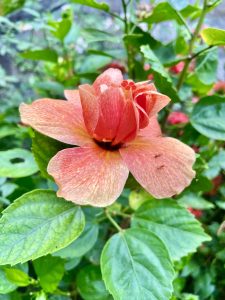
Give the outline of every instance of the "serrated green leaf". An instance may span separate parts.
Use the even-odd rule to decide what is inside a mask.
[[[105,285],[102,279],[102,277],[100,269],[98,266],[89,265],[81,269],[77,275],[76,282],[79,294],[81,295],[84,300],[108,300],[112,299],[105,287]]]
[[[169,199],[163,200],[153,200],[146,203],[137,211],[135,213],[132,220],[132,228],[143,228],[148,230],[156,234],[164,243],[166,245],[172,259],[177,260],[191,252],[194,252],[198,246],[199,246],[205,241],[209,241],[210,237],[206,234],[202,228],[200,223],[195,219],[193,215],[184,208],[180,206],[173,200]]]
[[[208,163],[208,169],[204,171],[204,175],[211,179],[215,178],[219,174],[221,170],[225,170],[225,150],[222,150],[222,149],[217,153],[219,154],[214,155],[210,161]]]
[[[13,149],[4,151],[0,151],[0,176],[3,177],[17,178],[31,175],[37,172],[38,168],[34,160],[32,155],[28,150],[16,148],[17,149]]]
[[[52,179],[52,178],[47,172],[47,166],[49,162],[50,159],[59,151],[66,148],[65,144],[62,143],[46,136],[41,134],[38,132],[34,131],[34,135],[32,137],[32,152],[34,156],[35,160],[38,165],[42,175],[46,178],[48,179]]]
[[[209,86],[216,82],[217,78],[218,57],[218,53],[217,49],[213,49],[209,51],[208,51],[202,55],[201,55],[197,58],[196,65],[194,72],[189,75],[186,81],[190,83],[194,82],[195,83],[199,81],[206,86]],[[198,88],[198,85],[195,87]]]
[[[58,55],[57,52],[52,49],[48,48],[44,49],[36,50],[30,50],[23,52],[20,54],[23,58],[28,59],[35,60],[39,60],[48,61],[56,63],[58,59]]]
[[[80,257],[82,256],[92,249],[97,240],[98,236],[99,227],[97,223],[87,222],[86,222],[84,230],[78,239],[77,239],[65,248],[58,251],[53,254],[55,256],[59,256],[62,258],[69,258]]]
[[[211,46],[212,45],[219,45],[217,46],[225,45],[225,30],[220,29],[216,28],[204,28],[200,33],[200,34],[205,42],[206,43]]]
[[[19,198],[11,205],[3,211],[3,215],[0,221],[0,265],[9,264],[13,265],[27,261],[31,259],[35,259],[56,251],[65,247],[80,235],[84,227],[84,216],[80,208],[72,203],[57,197],[53,191],[45,190],[35,190],[25,194]]]
[[[28,286],[31,282],[30,278],[26,273],[21,270],[13,268],[5,268],[5,271],[7,279],[14,284],[16,284],[18,286],[23,287]]]
[[[44,291],[51,293],[53,293],[56,289],[63,276],[64,272],[64,260],[58,257],[52,257],[51,255],[47,255],[47,256],[39,258],[33,262],[34,268],[39,280],[40,284]]]
[[[209,138],[217,140],[225,140],[225,97],[215,96],[208,96],[203,98],[195,105],[191,115],[191,119],[190,120],[193,127],[199,132]]]
[[[195,193],[188,192],[184,194],[178,199],[178,202],[180,205],[185,207],[188,208],[201,209],[205,210],[214,208],[215,207],[214,204],[209,201],[206,200],[202,197]]]
[[[154,234],[144,229],[133,228],[121,232],[113,236],[106,244],[103,250],[101,258],[101,268],[103,277],[106,287],[113,296],[115,300],[145,299],[154,300],[169,300],[172,292],[172,281],[174,277],[174,273],[167,249],[161,240]]]
[[[109,11],[110,7],[104,2],[98,2],[94,0],[71,0],[71,2],[76,3],[83,5],[84,5],[95,8],[100,10]]]
[[[147,62],[149,62],[151,66],[151,70],[154,76],[154,82],[157,88],[163,93],[164,93],[169,96],[172,100],[173,101],[179,101],[179,98],[177,93],[176,90],[173,85],[172,80],[168,73],[163,66],[158,58],[150,48],[149,45],[144,45],[140,48]]]

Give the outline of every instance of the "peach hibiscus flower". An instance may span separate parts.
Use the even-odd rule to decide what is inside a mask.
[[[185,187],[189,185],[195,174],[192,168],[195,158],[194,151],[190,148],[176,139],[162,136],[157,120],[156,115],[171,100],[166,96],[157,92],[154,85],[147,82],[134,83],[130,80],[123,80],[121,71],[117,69],[108,69],[97,78],[92,86],[87,84],[79,86],[79,90],[65,90],[65,97],[69,101],[49,99],[39,99],[29,105],[21,104],[20,108],[21,118],[23,123],[32,127],[41,133],[65,143],[80,146],[65,149],[57,153],[49,162],[47,171],[55,180],[59,188],[57,195],[81,205],[89,205],[103,207],[112,204],[121,194],[130,171],[139,183],[150,193],[157,198],[165,198],[180,193]]]

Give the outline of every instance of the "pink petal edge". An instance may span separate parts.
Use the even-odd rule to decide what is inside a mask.
[[[73,145],[83,145],[92,142],[86,130],[83,119],[82,114],[81,107],[76,106],[68,102],[63,100],[45,99],[39,99],[30,104],[22,103],[19,108],[22,122],[26,125],[30,126],[41,133],[55,139],[60,141],[66,143]]]
[[[59,152],[50,160],[47,171],[55,180],[59,188],[57,195],[75,203],[81,205],[90,205],[98,207],[104,207],[110,205],[118,198],[122,191],[128,176],[129,172],[118,151],[107,151],[93,145],[93,147],[69,148]]]
[[[190,184],[196,173],[192,170],[192,166],[195,160],[195,153],[191,148],[179,141],[173,138],[164,137],[154,138],[146,138],[140,137],[130,143],[125,147],[120,149],[120,153],[128,168],[139,183],[152,195],[157,198],[166,198],[180,193],[186,187]]]

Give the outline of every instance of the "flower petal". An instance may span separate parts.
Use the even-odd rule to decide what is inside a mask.
[[[144,128],[139,131],[138,136],[149,137],[158,137],[162,136],[162,134],[161,129],[156,116],[154,116],[149,119],[149,123],[147,127]]]
[[[84,122],[89,133],[92,135],[97,125],[98,120],[99,116],[99,102],[94,89],[91,85],[85,84],[79,86],[79,90],[81,103],[83,111]]]
[[[93,147],[68,148],[57,153],[50,161],[48,167],[48,173],[53,176],[59,188],[57,195],[81,205],[90,205],[100,207],[104,207],[110,205],[118,198],[122,191],[128,176],[129,172],[118,151],[107,151],[97,146],[93,145]]]
[[[144,115],[142,111],[138,112],[140,113],[140,128],[143,128],[147,126],[149,121],[148,117],[150,118],[156,114],[163,108],[171,101],[170,98],[165,95],[161,94],[156,91],[152,90],[153,91],[145,91],[141,93],[138,93],[136,97],[135,98],[136,103],[147,113],[145,114]]]
[[[35,101],[31,104],[27,104],[21,103],[20,108],[21,119],[23,123],[30,126],[43,134],[60,141],[66,143],[74,145],[83,145],[89,142],[90,138],[86,130],[83,120],[81,107],[76,106],[69,102],[61,100],[47,99],[40,99]]]
[[[81,105],[80,101],[80,97],[79,90],[64,90],[64,94],[66,99],[69,101],[70,101],[75,104],[80,105]]]
[[[195,160],[195,153],[191,148],[179,141],[173,138],[162,137],[149,139],[139,137],[133,142],[129,144],[125,148],[121,148],[120,151],[122,157],[126,163],[130,171],[139,183],[152,195],[157,198],[166,198],[178,194],[187,186],[188,186],[196,173],[192,170],[192,166]]]
[[[101,85],[111,87],[109,86],[119,87],[122,81],[123,81],[123,77],[122,73],[119,69],[113,68],[109,68],[100,75],[97,78],[93,84],[93,86],[97,93],[101,92]]]
[[[116,135],[125,104],[125,99],[123,94],[120,88],[108,87],[99,97],[99,106],[100,110],[99,119],[96,128],[94,132],[94,137],[99,140],[110,141],[114,139]]]
[[[120,122],[119,126],[118,127],[117,134],[113,142],[114,145],[118,144],[122,142],[124,143],[133,140],[136,136],[138,131],[139,121],[139,117],[138,112],[132,101],[127,101],[124,107],[124,108]]]

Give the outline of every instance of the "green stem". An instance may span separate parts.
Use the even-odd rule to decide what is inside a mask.
[[[108,212],[106,208],[105,213],[106,215],[109,220],[116,229],[120,232],[122,231],[122,229],[115,221],[111,216],[109,212]]]
[[[181,87],[182,86],[185,79],[188,68],[192,58],[191,57],[193,50],[194,44],[202,26],[206,13],[207,4],[207,0],[204,0],[202,12],[199,19],[195,30],[190,42],[189,47],[189,54],[190,58],[186,60],[184,67],[177,84],[177,90],[179,91]]]
[[[133,57],[133,53],[131,45],[129,45],[125,40],[124,44],[127,52],[127,60],[128,70],[128,74],[130,78],[135,79],[134,68]],[[122,5],[124,14],[124,34],[127,35],[128,35],[130,31],[129,30],[129,24],[127,14],[127,6],[130,2],[130,1],[126,3],[125,0],[120,0],[122,1]]]

